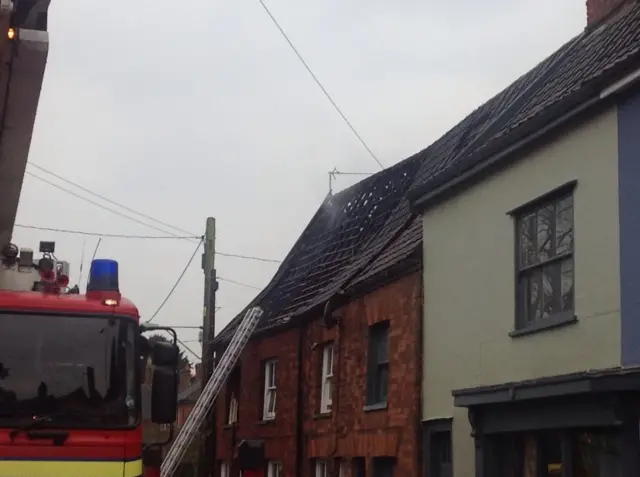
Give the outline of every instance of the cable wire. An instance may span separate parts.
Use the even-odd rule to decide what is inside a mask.
[[[64,233],[87,236],[94,236],[108,238],[144,239],[170,239],[174,240],[179,239],[185,240],[186,239],[199,239],[202,237],[194,236],[171,236],[173,235],[159,236],[131,235],[123,234],[96,233],[77,230],[61,229],[57,228],[43,227],[20,224],[13,225],[20,228]]]
[[[280,25],[263,0],[259,0],[261,5],[274,24],[278,29],[293,51],[321,90],[349,128],[359,141],[364,147],[372,158],[379,166],[382,170],[386,169],[364,140],[333,99],[309,66],[293,43]]]
[[[160,228],[124,214],[114,209],[105,206],[39,176],[29,171],[25,171],[26,174],[69,194],[84,201],[139,224],[171,236],[172,237],[144,236],[121,236],[117,234],[107,234],[79,231],[66,230],[62,229],[57,230],[51,229],[51,231],[56,231],[64,233],[72,233],[80,235],[89,235],[101,237],[126,238],[146,238],[150,239],[159,238],[172,238],[186,240],[200,239],[200,236],[195,235],[187,236],[180,236],[174,233]],[[228,253],[216,251],[216,255],[233,258],[244,259],[268,263],[281,263],[281,260],[270,259],[254,256]],[[60,177],[61,179],[71,183],[78,187],[91,193],[88,189],[64,179],[56,174],[55,177]],[[34,226],[20,225],[24,228],[37,228]],[[102,198],[99,194],[92,193],[92,195]],[[118,204],[105,198],[104,200]],[[177,230],[181,230],[175,227],[171,227]],[[43,231],[47,228],[39,228]],[[128,207],[127,210],[133,210]]]
[[[151,323],[162,309],[174,292],[180,283],[189,267],[193,261],[199,249],[203,242],[203,240],[200,240],[193,253],[173,286],[165,298],[160,305],[147,322],[147,323]]]
[[[193,236],[197,237],[197,235],[152,217],[146,214],[137,211],[124,205],[112,200],[85,187],[77,183],[63,177],[33,162],[29,161],[28,164],[52,176],[89,194],[99,198],[109,203],[141,217],[145,218],[151,221],[193,237]]]
[[[233,258],[245,259],[270,263],[281,263],[281,261],[280,260],[270,259],[252,256],[243,255],[237,254],[233,254],[221,252],[216,251],[215,254],[218,255]]]
[[[178,236],[173,233],[129,216],[111,208],[105,206],[58,185],[48,180],[36,175],[29,171],[25,171],[26,174],[37,179],[73,196],[89,203],[117,215],[139,224],[156,230],[168,235]]]
[[[194,356],[198,359],[202,360],[201,356],[200,356],[193,351],[190,347],[185,344],[186,343],[180,340],[181,339],[176,338],[177,342],[180,344],[188,351]]]
[[[255,286],[251,285],[241,282],[221,277],[217,277],[217,280],[237,285],[257,290],[262,290],[262,288],[260,287]]]

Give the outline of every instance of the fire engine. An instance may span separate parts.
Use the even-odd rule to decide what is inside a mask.
[[[142,335],[148,328],[141,324],[138,308],[120,294],[117,261],[100,259],[92,261],[85,295],[80,293],[77,285],[69,289],[69,263],[56,259],[54,242],[40,242],[40,259],[35,260],[33,250],[9,244],[0,249],[0,476],[23,477],[129,477],[160,475],[160,443],[148,443],[143,452],[142,431],[142,384],[145,364],[150,359],[154,366],[151,388],[150,416],[152,423],[172,425],[176,417],[179,354],[174,330],[161,327],[173,335],[173,342],[151,342]]]

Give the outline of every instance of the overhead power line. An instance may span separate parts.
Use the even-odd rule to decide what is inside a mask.
[[[262,288],[237,281],[221,277],[217,277],[218,280],[221,281],[233,284],[240,286],[257,290],[262,290]]]
[[[280,260],[270,259],[252,256],[237,254],[226,253],[222,252],[217,252],[216,250],[216,255],[224,256],[226,257],[244,259],[264,262],[271,263],[281,263],[281,261]]]
[[[196,353],[188,346],[186,345],[184,341],[180,341],[182,340],[176,338],[177,342],[180,344],[196,358],[201,360],[203,358]]]
[[[263,0],[259,0],[260,3],[265,11],[298,58],[318,86],[355,136],[364,147],[372,158],[379,166],[382,170],[385,168],[381,162],[373,152],[352,124],[333,99],[304,59],[301,54],[290,39]]]
[[[89,194],[99,198],[111,204],[121,208],[127,211],[151,221],[190,236],[197,236],[197,235],[177,227],[138,211],[112,200],[105,196],[95,192],[79,184],[53,172],[39,165],[29,161],[28,164],[52,176]]]
[[[186,272],[193,261],[199,249],[203,242],[201,239],[193,252],[186,265],[180,274],[178,278],[168,294],[151,317],[146,323],[151,323],[162,309],[167,302],[182,280]]]
[[[170,239],[174,240],[179,239],[185,240],[186,239],[198,239],[201,237],[193,236],[175,236],[171,235],[159,236],[132,235],[124,234],[97,233],[75,230],[64,229],[18,224],[13,225],[20,228],[44,231],[48,231],[78,235],[103,237],[104,238],[113,238],[136,239]]]
[[[109,199],[102,195],[95,193],[88,189],[55,173],[47,171],[46,172],[57,178],[101,199],[130,211],[136,214],[150,219],[184,233],[189,234],[188,236],[181,236],[129,216],[85,197],[33,173],[26,170],[26,174],[56,188],[77,198],[134,222],[165,234],[169,234],[172,237],[138,236],[129,236],[114,234],[106,234],[102,233],[59,229],[59,230],[49,229],[52,231],[81,235],[92,236],[118,238],[171,238],[187,240],[191,240],[200,239],[201,236],[195,235],[176,227],[143,214]],[[247,255],[228,253],[216,251],[216,255],[227,257],[257,261],[267,263],[281,263],[280,260],[271,259]],[[34,226],[30,226],[22,225],[21,228],[37,228]],[[34,166],[44,170],[41,166]],[[44,226],[41,230],[47,230]]]
[[[176,236],[176,234],[144,222],[133,217],[131,217],[116,210],[105,206],[101,204],[65,188],[33,173],[29,171],[25,171],[25,173],[34,178],[50,185],[77,198],[122,217],[139,224],[163,233]]]

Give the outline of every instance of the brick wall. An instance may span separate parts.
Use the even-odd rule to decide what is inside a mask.
[[[417,272],[349,304],[333,314],[342,318],[342,327],[326,331],[321,320],[314,322],[307,331],[308,346],[305,353],[305,433],[308,437],[306,453],[309,458],[342,458],[365,457],[367,475],[371,475],[371,459],[375,457],[396,457],[396,476],[418,476],[418,436],[420,420],[420,373],[421,276]],[[365,412],[367,356],[369,325],[389,320],[389,396],[387,409]],[[313,344],[334,341],[334,369],[333,410],[330,416],[320,416],[320,391],[321,347],[313,348]],[[350,477],[352,466],[347,462],[346,477]]]
[[[375,457],[396,457],[396,475],[404,477],[418,476],[420,408],[421,273],[414,273],[363,297],[334,312],[341,320],[341,326],[326,330],[321,319],[294,330],[284,331],[272,336],[250,342],[241,359],[240,377],[239,421],[236,426],[227,426],[229,388],[222,393],[217,401],[217,459],[231,462],[240,439],[265,439],[267,459],[282,461],[284,477],[311,477],[313,458],[346,459],[346,477],[351,477],[351,458],[362,457],[366,461],[367,475],[371,475],[371,459]],[[389,399],[387,409],[365,412],[366,376],[369,326],[377,322],[389,320]],[[319,416],[321,377],[321,343],[334,342],[334,367],[333,412],[329,415]],[[298,355],[298,341],[300,332],[303,338],[304,474],[299,476],[296,472],[296,422]],[[276,419],[268,423],[261,422],[263,384],[262,363],[269,358],[278,358]]]
[[[224,389],[217,401],[217,445],[216,449],[217,459],[229,462],[233,459],[237,445],[242,439],[265,439],[266,454],[268,459],[282,462],[285,477],[295,475],[295,441],[298,361],[297,357],[299,329],[285,331],[259,340],[251,340],[241,357],[239,369],[240,374],[238,412],[238,423],[234,426],[226,426],[230,389]],[[262,423],[263,361],[273,358],[278,360],[276,376],[277,395],[276,402],[276,420]]]

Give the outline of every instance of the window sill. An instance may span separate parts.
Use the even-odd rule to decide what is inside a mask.
[[[326,411],[328,412],[323,412],[312,415],[314,420],[325,419],[331,418],[332,413],[330,412],[332,411]]]
[[[364,412],[371,412],[385,410],[389,407],[387,402],[382,402],[384,403],[379,403],[367,405],[363,408]]]
[[[276,424],[275,423],[275,418],[271,418],[267,419],[264,419],[257,422],[257,425],[263,426]]]
[[[521,329],[514,330],[509,333],[510,337],[515,338],[561,327],[577,323],[578,320],[573,311],[565,313],[560,313],[551,317],[529,324],[528,326]]]
[[[234,428],[234,424],[225,424],[223,427],[223,429],[232,429]]]

